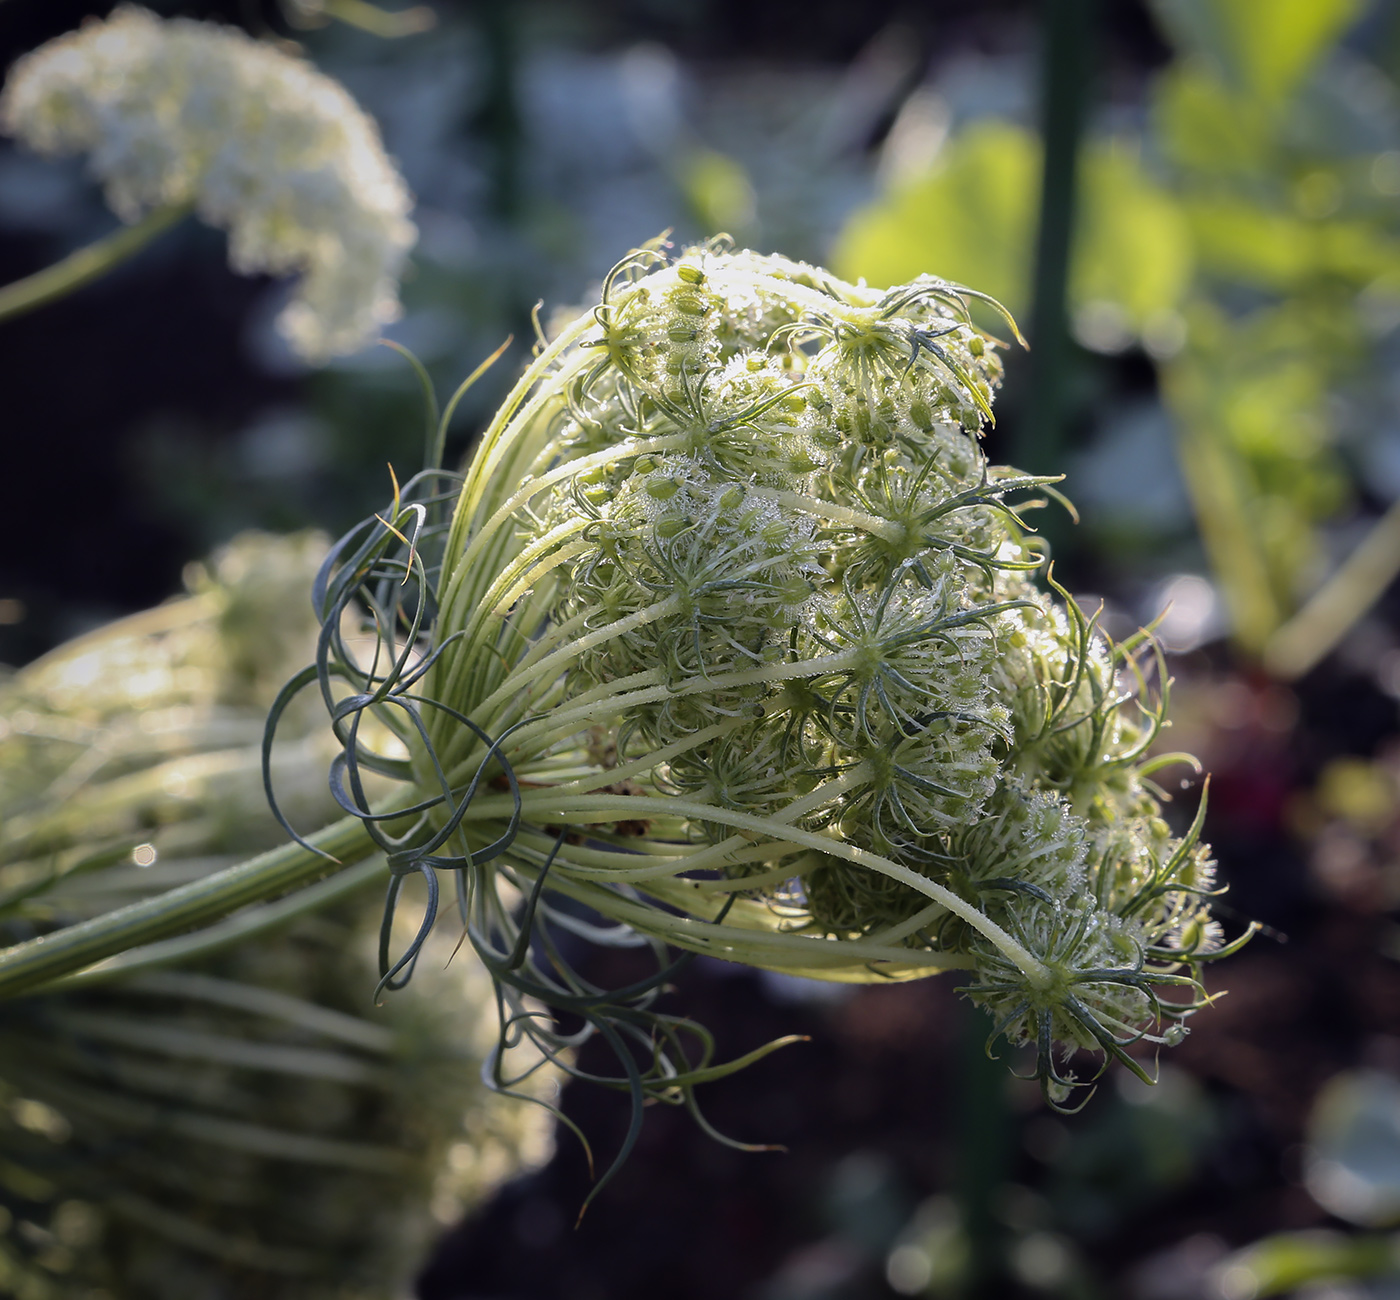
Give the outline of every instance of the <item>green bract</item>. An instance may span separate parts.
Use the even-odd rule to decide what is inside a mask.
[[[578,1015],[616,1047],[633,1097],[690,1101],[690,1086],[716,1075],[703,1029],[653,1008],[667,946],[821,979],[872,982],[958,970],[1009,1041],[1036,1045],[1036,1076],[1057,1103],[1073,1081],[1055,1055],[1086,1046],[1140,1067],[1123,1049],[1171,1038],[1193,1005],[1194,965],[1223,951],[1207,909],[1213,867],[1196,834],[1171,835],[1148,779],[1163,703],[1149,699],[1139,661],[1148,636],[1114,647],[1058,588],[1036,585],[1045,558],[1019,513],[1050,481],[988,464],[977,440],[1001,372],[998,343],[970,323],[967,289],[930,277],[883,292],[774,256],[698,247],[671,263],[654,248],[635,253],[608,276],[599,305],[546,342],[485,433],[461,483],[430,472],[334,551],[315,593],[323,628],[319,664],[287,692],[319,679],[343,746],[332,783],[390,854],[392,908],[404,877],[424,876],[435,906],[437,871],[455,872],[461,918],[525,1032],[553,1051],[571,1041],[519,999]],[[657,978],[615,993],[591,987],[570,968],[552,937],[560,926],[606,942],[654,942],[663,959]],[[371,806],[360,783],[367,770],[407,783],[399,802]],[[358,730],[371,715],[401,743],[373,749]],[[400,980],[412,955],[388,962],[386,981]],[[1166,986],[1184,986],[1185,1000],[1158,1002]],[[349,628],[373,634],[371,650],[348,639]]]

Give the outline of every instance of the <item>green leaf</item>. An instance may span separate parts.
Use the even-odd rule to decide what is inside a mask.
[[[1328,276],[1351,282],[1358,288],[1400,268],[1400,245],[1380,228],[1366,222],[1337,220],[1313,223],[1289,213],[1266,209],[1243,198],[1220,195],[1189,200],[1183,207],[1189,218],[1202,269],[1226,280],[1284,293],[1302,290],[1313,277]]]
[[[1165,30],[1182,53],[1199,55],[1210,62],[1223,81],[1238,95],[1274,103],[1286,98],[1361,12],[1361,0],[1269,0],[1265,5],[1256,0],[1156,0],[1154,8]]]
[[[692,215],[706,235],[743,230],[754,222],[756,201],[753,186],[743,166],[731,157],[713,150],[699,149],[687,156],[678,169],[677,179]]]
[[[1225,1259],[1219,1271],[1222,1280],[1229,1279],[1230,1293],[1261,1298],[1290,1293],[1304,1284],[1353,1278],[1369,1278],[1394,1271],[1396,1260],[1394,1247],[1388,1238],[1373,1236],[1346,1237],[1336,1232],[1319,1230],[1269,1236]]]
[[[1191,233],[1180,204],[1148,176],[1135,151],[1127,142],[1103,141],[1086,148],[1081,165],[1081,217],[1077,231],[1071,277],[1071,300],[1077,305],[1108,301],[1122,310],[1129,325],[1137,332],[1156,314],[1177,308],[1189,289],[1195,267]]]
[[[944,150],[932,174],[891,192],[855,215],[839,237],[832,258],[837,275],[882,286],[907,282],[926,272],[979,288],[1004,303],[1016,315],[1027,311],[1036,204],[1040,177],[1040,148],[1032,133],[1006,122],[983,122],[970,127]]]
[[[1153,123],[1165,155],[1178,165],[1235,179],[1267,176],[1273,145],[1270,116],[1259,101],[1236,98],[1205,63],[1190,60],[1170,66],[1159,78],[1153,92]]]
[[[984,287],[1017,314],[1027,311],[1041,169],[1041,149],[1033,134],[1009,123],[991,122],[975,125],[949,146],[933,174],[895,191],[855,216],[841,236],[834,255],[839,274],[877,284],[900,283],[925,272]],[[1176,307],[1190,284],[1194,268],[1190,232],[1177,202],[1148,176],[1130,143],[1100,140],[1085,149],[1081,172],[1080,212],[1071,278],[1071,297],[1079,305],[1107,302],[1117,309],[1131,327],[1138,330],[1155,313]]]

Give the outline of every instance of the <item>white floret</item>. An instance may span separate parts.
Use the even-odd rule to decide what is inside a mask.
[[[242,273],[302,274],[298,294],[279,319],[279,328],[302,355],[312,360],[357,350],[399,314],[397,280],[417,232],[409,219],[412,197],[383,148],[377,127],[339,84],[305,62],[231,28],[187,19],[161,20],[143,8],[124,4],[106,22],[90,22],[17,61],[0,98],[0,128],[44,154],[86,153],[113,209],[128,222],[155,208],[191,203],[204,220],[229,232],[231,264]]]

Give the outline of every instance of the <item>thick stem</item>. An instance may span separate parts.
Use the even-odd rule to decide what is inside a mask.
[[[296,844],[285,845],[192,883],[67,928],[24,942],[0,953],[0,999],[31,992],[63,976],[131,948],[159,941],[217,920],[242,907],[285,894],[368,856],[376,847],[358,817],[348,817],[309,837],[320,853]]]
[[[126,951],[47,985],[44,991],[62,992],[85,987],[195,959],[205,958],[280,929],[309,914],[355,894],[382,880],[388,869],[382,856],[378,854],[323,880],[263,906],[247,909],[207,928]]]
[[[0,322],[15,317],[65,296],[101,276],[142,249],[157,236],[190,213],[190,205],[173,205],[153,211],[136,224],[123,227],[95,242],[70,254],[55,264],[0,288]]]
[[[1092,92],[1093,72],[1094,0],[1042,0],[1042,118],[1044,154],[1031,319],[1030,389],[1014,463],[1036,473],[1060,466],[1068,393],[1067,371],[1075,359],[1068,327],[1067,298],[1073,248],[1079,148]]]

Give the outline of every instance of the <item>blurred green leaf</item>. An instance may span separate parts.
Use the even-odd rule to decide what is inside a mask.
[[[1209,60],[1236,95],[1275,102],[1287,96],[1361,11],[1361,0],[1269,0],[1265,5],[1256,0],[1156,0],[1155,11],[1172,40],[1183,53],[1197,54]]]
[[[989,291],[1018,314],[1028,310],[1032,253],[1041,164],[1041,147],[1032,133],[1003,121],[976,124],[948,148],[932,175],[894,191],[857,215],[847,227],[833,255],[838,274],[884,285],[930,272]],[[1091,144],[1083,154],[1080,211],[1071,275],[1071,298],[1076,305],[1110,303],[1136,332],[1156,313],[1176,308],[1190,285],[1193,269],[1190,232],[1176,202],[1146,174],[1134,149],[1125,142],[1108,140]]]
[[[1168,67],[1154,87],[1154,127],[1167,157],[1180,166],[1205,170],[1237,179],[1252,176],[1266,169],[1269,144],[1268,115],[1257,101],[1237,99],[1201,62],[1186,62]]]
[[[1191,202],[1188,209],[1203,267],[1224,277],[1274,289],[1288,289],[1315,268],[1313,242],[1305,225],[1289,215],[1271,212],[1253,204],[1228,197]]]
[[[1372,224],[1358,221],[1309,221],[1285,212],[1272,211],[1242,198],[1223,196],[1192,200],[1185,204],[1202,268],[1220,278],[1286,293],[1302,287],[1311,276],[1329,276],[1362,285],[1400,268],[1400,244]]]
[[[1265,306],[1248,315],[1232,314],[1202,296],[1190,303],[1187,349],[1163,369],[1163,392],[1176,419],[1183,472],[1191,490],[1204,543],[1230,609],[1235,638],[1248,649],[1257,653],[1314,577],[1320,555],[1315,523],[1335,512],[1346,499],[1346,480],[1331,448],[1333,434],[1327,399],[1331,365],[1319,355],[1318,314],[1304,301]]]
[[[1190,286],[1195,266],[1190,230],[1177,202],[1150,178],[1142,166],[1136,151],[1126,142],[1106,141],[1089,145],[1082,158],[1081,217],[1077,233],[1071,277],[1071,299],[1075,306],[1105,300],[1122,308],[1136,333],[1158,313],[1177,309]]]
[[[838,275],[881,285],[901,283],[927,271],[975,287],[1003,301],[1013,313],[1024,314],[1028,303],[1035,206],[1040,176],[1040,147],[1033,134],[1008,122],[990,121],[975,124],[945,149],[931,175],[889,193],[856,215],[841,234],[831,258]]]
[[[1226,1296],[1256,1299],[1285,1294],[1309,1283],[1352,1278],[1368,1278],[1393,1271],[1396,1262],[1395,1250],[1390,1237],[1346,1237],[1326,1230],[1276,1235],[1262,1240],[1226,1258],[1218,1272],[1221,1292]]]
[[[1400,229],[1391,200],[1400,189],[1394,90],[1375,67],[1333,49],[1362,8],[1357,0],[1159,0],[1157,12],[1183,55],[1156,80],[1149,131],[1141,146],[1102,137],[1083,145],[1068,305],[1082,344],[1115,352],[1137,340],[1162,367],[1162,395],[1175,420],[1180,459],[1205,547],[1225,598],[1237,644],[1257,654],[1321,577],[1324,552],[1317,526],[1341,510],[1349,498],[1347,468],[1336,451],[1338,395],[1353,389],[1372,358],[1372,341],[1393,329],[1390,286],[1400,283]],[[1041,166],[1041,146],[1035,134],[1006,122],[980,122],[948,142],[929,174],[896,187],[851,220],[834,253],[841,274],[885,285],[929,271],[989,289],[1019,314],[1028,310]],[[1312,75],[1328,59],[1329,78]],[[1167,173],[1160,181],[1142,157]]]
[[[678,170],[678,178],[683,195],[694,219],[705,234],[734,233],[751,225],[755,217],[755,192],[743,165],[726,155],[710,149],[700,149],[683,159]]]

